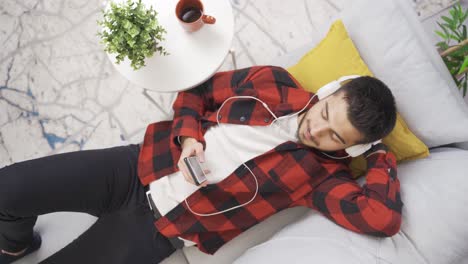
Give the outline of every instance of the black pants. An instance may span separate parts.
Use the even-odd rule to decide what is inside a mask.
[[[84,212],[100,218],[85,232],[65,247],[40,263],[91,263],[140,263],[158,263],[170,255],[176,250],[164,236],[159,233],[153,224],[154,218],[148,204],[144,190],[137,176],[137,162],[140,145],[132,144],[127,146],[78,151],[58,154],[16,163],[0,168],[0,248],[12,252],[16,252],[26,247],[32,239],[32,232],[38,215],[60,211]]]

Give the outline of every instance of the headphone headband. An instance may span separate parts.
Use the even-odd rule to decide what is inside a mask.
[[[349,76],[344,76],[340,77],[337,81],[338,82],[341,84],[341,82],[348,80],[358,78],[362,76],[358,75],[347,75]]]
[[[354,79],[362,76],[358,75],[349,75],[347,76],[343,76],[341,77],[337,80],[335,80],[323,86],[317,91],[317,95],[319,99],[320,100],[321,100],[328,96],[332,94],[342,87],[340,83],[347,80]]]

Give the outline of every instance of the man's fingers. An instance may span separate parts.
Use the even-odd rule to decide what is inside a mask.
[[[186,181],[192,184],[196,185],[184,161],[184,158],[196,155],[199,161],[201,162],[205,162],[205,158],[204,153],[203,146],[201,143],[197,142],[192,145],[186,147],[182,150],[181,155],[179,161],[177,165],[179,169],[182,173]],[[205,174],[211,173],[210,172],[210,170],[206,169],[204,170]],[[203,186],[203,187],[207,185],[207,183],[203,183],[199,186]]]
[[[196,154],[195,153],[194,149],[188,148],[184,149],[181,153],[181,159],[182,161],[184,157],[188,157],[194,155],[192,154]]]
[[[203,145],[202,144],[198,144],[195,149],[196,154],[198,157],[200,162],[204,162],[205,160],[203,148]]]

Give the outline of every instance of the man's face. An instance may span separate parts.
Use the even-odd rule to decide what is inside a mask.
[[[362,138],[362,134],[349,122],[347,115],[347,102],[343,99],[344,93],[337,92],[319,101],[306,112],[300,114],[298,119],[299,123],[298,134],[299,142],[305,145],[324,151],[334,151],[344,149],[355,144],[358,140]]]

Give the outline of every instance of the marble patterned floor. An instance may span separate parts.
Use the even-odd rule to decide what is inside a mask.
[[[88,149],[110,147],[130,143],[139,143],[142,139],[147,125],[170,115],[170,105],[161,106],[155,103],[162,94],[147,90],[131,83],[116,71],[103,50],[96,35],[97,28],[96,21],[100,16],[102,0],[1,0],[0,5],[0,108],[0,167],[24,160],[65,152]],[[237,68],[267,63],[273,58],[293,50],[307,43],[307,36],[317,33],[318,25],[341,10],[344,2],[353,0],[290,0],[287,5],[278,0],[231,0],[235,21],[235,34],[232,45],[236,53]],[[435,22],[430,19],[452,4],[454,0],[408,0],[412,3],[425,27],[431,31]],[[233,62],[228,56],[220,70],[233,70]],[[284,17],[295,17],[285,21]]]

